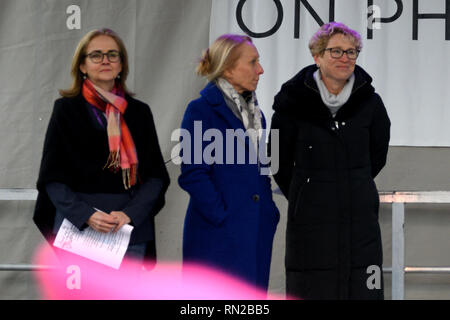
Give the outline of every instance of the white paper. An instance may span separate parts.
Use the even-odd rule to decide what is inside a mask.
[[[131,234],[133,227],[126,223],[121,229],[116,232],[103,233],[96,231],[90,227],[81,231],[66,219],[64,219],[53,244],[54,246],[89,259],[106,265],[116,269],[119,269],[129,243]]]

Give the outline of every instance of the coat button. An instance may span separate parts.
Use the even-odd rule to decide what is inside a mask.
[[[252,196],[252,198],[254,202],[258,202],[260,198],[258,194],[256,194]]]

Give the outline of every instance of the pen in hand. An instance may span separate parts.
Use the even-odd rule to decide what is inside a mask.
[[[123,225],[132,223],[130,218],[125,212],[121,211],[112,211],[108,214],[108,218],[113,216],[114,220],[114,224],[115,224],[110,231],[105,231],[108,232],[116,232],[121,229]],[[100,212],[104,213],[104,212],[95,208],[94,209],[99,211]]]
[[[93,209],[97,211],[89,218],[88,223],[93,229],[99,232],[105,233],[109,233],[114,231],[116,228],[118,224],[117,217],[111,215],[97,208],[93,207]]]

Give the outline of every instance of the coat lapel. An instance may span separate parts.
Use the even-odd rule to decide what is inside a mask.
[[[235,116],[226,103],[221,90],[217,87],[215,83],[210,82],[200,93],[207,101],[211,106],[213,111],[228,124],[226,129],[235,129],[233,130],[241,129],[245,132],[246,130],[242,122],[239,118]],[[242,139],[239,134],[236,139],[240,141],[249,149],[249,139]]]
[[[221,91],[212,81],[201,91],[201,94],[208,102],[212,107],[213,111],[215,112],[228,123],[230,129],[237,129],[239,128],[245,131],[244,126],[240,119],[235,116],[226,103]]]

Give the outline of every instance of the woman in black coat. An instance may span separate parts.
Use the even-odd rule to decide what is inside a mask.
[[[121,39],[112,31],[108,29],[92,30],[82,38],[73,56],[72,69],[73,84],[70,89],[60,91],[62,97],[56,100],[45,138],[39,177],[37,183],[38,195],[34,216],[34,221],[46,238],[52,241],[65,218],[80,230],[90,227],[96,231],[105,233],[118,231],[125,223],[134,226],[126,255],[141,260],[145,257],[154,258],[156,253],[155,248],[154,217],[164,205],[164,195],[169,184],[169,177],[161,154],[152,114],[148,105],[131,97],[125,83],[128,73],[128,61],[126,49]]]
[[[356,65],[356,59],[361,48],[361,39],[358,33],[339,23],[333,22],[322,26],[310,41],[310,49],[316,63],[303,69],[283,86],[275,98],[271,129],[279,129],[280,168],[274,177],[288,201],[288,218],[286,240],[286,293],[306,299],[383,299],[382,262],[382,244],[378,220],[379,198],[374,179],[386,163],[390,131],[390,121],[382,101],[371,84],[372,79],[362,68]]]

